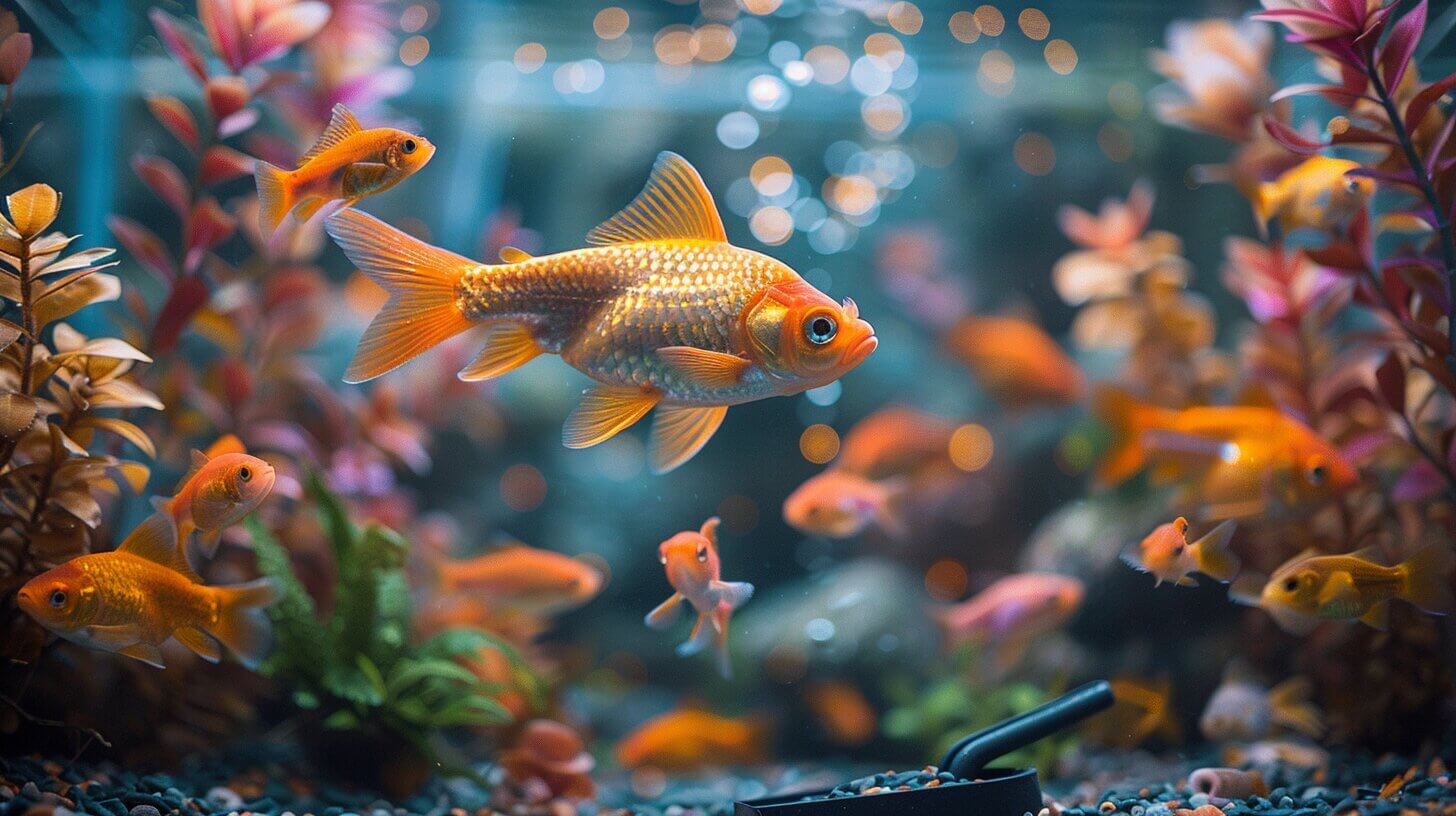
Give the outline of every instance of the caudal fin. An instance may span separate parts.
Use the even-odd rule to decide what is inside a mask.
[[[1112,442],[1096,472],[1096,481],[1100,486],[1109,487],[1122,483],[1142,469],[1146,463],[1146,452],[1142,440],[1143,433],[1149,426],[1158,410],[1141,404],[1124,392],[1111,388],[1098,389],[1094,399],[1095,412],[1108,426],[1112,436]]]
[[[255,173],[259,203],[259,225],[264,241],[270,240],[294,204],[290,173],[261,160],[256,162]]]
[[[464,269],[477,265],[468,259],[425,243],[355,209],[345,209],[326,218],[326,229],[353,263],[369,278],[389,292],[389,299],[368,328],[345,375],[346,382],[357,383],[376,378],[473,325],[457,308],[457,285]]]
[[[1221,582],[1228,583],[1237,576],[1241,563],[1239,558],[1228,547],[1236,528],[1236,522],[1229,520],[1221,523],[1207,533],[1194,544],[1197,546],[1199,571]]]
[[[1452,565],[1453,558],[1451,550],[1440,544],[1433,544],[1421,550],[1399,566],[1404,573],[1405,585],[1401,597],[1425,611],[1437,614],[1447,614],[1456,610],[1456,602],[1448,580]]]
[[[271,624],[263,610],[278,600],[278,591],[272,580],[264,578],[241,585],[214,588],[220,603],[217,624],[206,628],[207,633],[231,650],[246,667],[255,668],[267,657],[272,645]]]

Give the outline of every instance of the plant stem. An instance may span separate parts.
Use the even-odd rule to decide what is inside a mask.
[[[1417,429],[1408,415],[1403,411],[1399,413],[1400,419],[1408,434],[1412,445],[1443,477],[1447,483],[1446,492],[1451,498],[1456,499],[1456,473],[1453,473],[1446,461],[1437,456],[1421,438]]]
[[[1365,71],[1389,120],[1394,134],[1401,147],[1412,174],[1435,219],[1447,278],[1448,310],[1456,296],[1456,239],[1448,212],[1444,211],[1435,190],[1432,178],[1419,154],[1400,114],[1371,57],[1367,55],[1364,60]],[[1448,346],[1446,361],[1449,370],[1456,376],[1456,317],[1448,313]]]

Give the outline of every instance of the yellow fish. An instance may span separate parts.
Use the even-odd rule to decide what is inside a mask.
[[[1348,172],[1361,166],[1358,162],[1316,155],[1309,158],[1285,172],[1272,181],[1259,184],[1254,197],[1255,216],[1262,230],[1271,219],[1278,219],[1281,229],[1286,232],[1302,227],[1329,229],[1344,226],[1375,191],[1374,179],[1348,176]]]
[[[363,197],[388,190],[426,165],[436,150],[426,138],[394,128],[363,129],[350,111],[340,103],[333,107],[330,122],[316,143],[301,157],[295,170],[287,171],[262,161],[257,162],[255,172],[259,201],[260,229],[265,240],[272,237],[285,216],[292,212],[299,222],[306,222],[330,201],[343,200],[349,207]]]
[[[1180,516],[1173,522],[1161,525],[1136,545],[1122,552],[1122,560],[1134,569],[1152,574],[1155,578],[1155,587],[1166,581],[1182,586],[1198,586],[1197,580],[1190,577],[1191,573],[1198,572],[1225,583],[1234,579],[1241,562],[1230,550],[1228,545],[1235,530],[1234,522],[1225,520],[1193,543],[1187,541],[1188,520]]]
[[[276,588],[266,579],[229,587],[206,587],[192,571],[180,548],[164,546],[169,537],[150,528],[173,523],[159,512],[145,522],[116,551],[80,556],[31,579],[17,594],[18,606],[44,627],[65,639],[99,650],[120,653],[158,667],[164,667],[160,644],[173,637],[207,660],[218,662],[224,645],[248,667],[257,667],[271,646],[271,625],[261,610],[277,600]]]
[[[1237,601],[1262,608],[1287,632],[1305,635],[1325,620],[1359,620],[1378,629],[1386,629],[1390,599],[1401,599],[1431,614],[1448,614],[1456,605],[1447,579],[1452,563],[1452,554],[1445,546],[1432,544],[1397,566],[1387,567],[1374,561],[1375,551],[1368,549],[1345,555],[1320,555],[1312,549],[1289,560],[1269,577],[1246,575],[1234,583],[1229,596]]]
[[[513,248],[502,251],[502,264],[488,266],[425,244],[365,214],[346,209],[327,218],[326,228],[353,262],[391,295],[366,332],[345,378],[355,383],[375,378],[478,323],[488,324],[486,349],[458,375],[463,381],[484,380],[505,374],[544,353],[556,354],[597,382],[565,423],[564,444],[576,449],[601,443],[658,408],[648,448],[654,472],[667,472],[693,457],[717,430],[729,406],[818,387],[840,378],[874,352],[878,340],[852,300],[837,304],[780,261],[729,244],[712,198],[695,169],[678,155],[661,153],[645,188],[631,204],[587,235],[592,247],[535,258]]]

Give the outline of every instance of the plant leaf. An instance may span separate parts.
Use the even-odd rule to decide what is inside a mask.
[[[1381,48],[1379,58],[1381,70],[1385,78],[1386,87],[1393,92],[1399,88],[1401,81],[1424,31],[1427,18],[1427,0],[1420,0],[1413,8],[1399,19],[1390,29],[1389,34]]]
[[[195,119],[186,105],[174,97],[155,94],[146,96],[146,103],[158,122],[191,151],[196,152],[199,146],[199,132]]]
[[[171,161],[159,156],[137,155],[132,162],[133,170],[151,190],[181,218],[186,218],[191,202],[191,191],[182,173]]]
[[[44,183],[37,183],[24,188],[7,197],[7,207],[10,213],[10,220],[22,238],[32,238],[44,231],[54,220],[59,210],[61,196],[55,189]]]

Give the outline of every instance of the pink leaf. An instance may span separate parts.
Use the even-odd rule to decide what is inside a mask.
[[[198,128],[190,110],[180,101],[173,97],[161,95],[149,95],[146,99],[147,105],[156,119],[183,144],[195,152],[198,147]]]
[[[238,151],[223,145],[213,145],[206,150],[201,160],[199,171],[200,180],[205,185],[212,185],[253,173],[254,159]]]
[[[1395,353],[1391,351],[1375,371],[1376,379],[1380,394],[1390,410],[1398,414],[1404,414],[1406,402],[1406,379],[1404,365]]]
[[[224,76],[210,79],[206,85],[206,96],[209,108],[215,121],[223,120],[239,111],[248,103],[250,95],[246,80],[237,76]]]
[[[186,226],[184,237],[186,252],[183,268],[185,274],[190,275],[198,269],[207,251],[228,239],[232,234],[236,226],[236,220],[224,211],[213,197],[209,196],[201,200],[194,206]]]
[[[161,282],[168,284],[175,278],[176,272],[173,262],[167,251],[165,244],[150,229],[124,216],[112,215],[107,218],[107,226],[121,245],[148,271]]]
[[[1270,98],[1272,102],[1277,102],[1294,96],[1313,93],[1319,93],[1333,100],[1363,100],[1376,101],[1366,94],[1353,91],[1341,85],[1318,83],[1297,83],[1285,87],[1273,94]]]
[[[314,0],[303,0],[277,9],[268,14],[253,31],[248,43],[247,62],[251,64],[272,59],[282,55],[288,48],[314,35],[327,23],[332,10],[328,4]]]
[[[1456,88],[1456,72],[1445,77],[1424,87],[1414,96],[1406,107],[1405,116],[1405,124],[1408,130],[1413,130],[1417,129],[1433,104],[1453,88]]]
[[[1386,86],[1394,94],[1399,87],[1400,82],[1413,56],[1425,28],[1427,17],[1427,0],[1421,0],[1412,9],[1397,21],[1381,49],[1379,59]]]
[[[206,284],[198,276],[188,276],[177,280],[160,310],[152,334],[152,352],[160,354],[165,354],[175,349],[182,332],[208,300],[209,294]]]
[[[171,161],[158,156],[138,155],[133,160],[132,165],[135,172],[160,199],[174,210],[180,218],[186,218],[191,203],[191,192],[181,171]]]
[[[1397,501],[1419,501],[1429,499],[1439,494],[1444,486],[1444,477],[1428,460],[1422,459],[1416,462],[1400,476],[1391,491],[1391,498]]]
[[[230,138],[252,127],[260,119],[260,113],[256,108],[248,107],[240,110],[218,123],[218,137],[223,138]]]
[[[243,54],[243,35],[240,31],[232,0],[198,0],[197,6],[198,16],[215,53],[224,61],[233,72],[241,71],[246,65]]]
[[[33,49],[32,39],[30,33],[13,33],[0,42],[0,84],[12,85],[16,82],[27,65],[32,55]]]
[[[183,30],[182,25],[176,18],[161,9],[153,8],[149,14],[152,24],[163,44],[176,60],[186,68],[200,82],[206,82],[207,72],[204,59],[189,34]]]
[[[1326,146],[1323,142],[1309,139],[1293,128],[1271,115],[1266,114],[1263,118],[1263,123],[1266,130],[1273,139],[1288,150],[1303,155],[1310,155],[1318,152]]]

